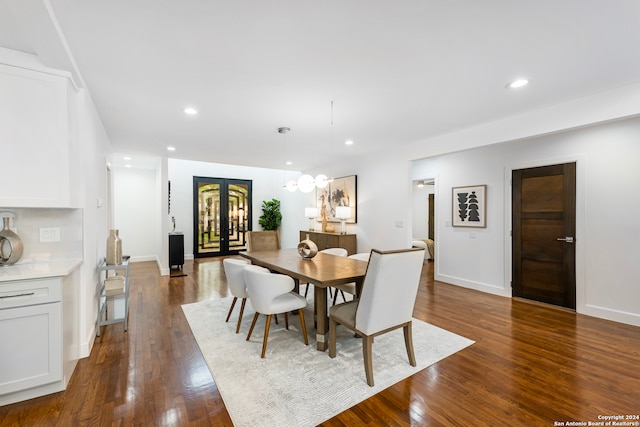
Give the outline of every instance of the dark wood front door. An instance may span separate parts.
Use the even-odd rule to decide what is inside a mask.
[[[575,267],[575,211],[576,163],[555,165],[512,171],[512,253],[513,259],[512,280],[513,296],[520,297],[574,309],[576,304]]]

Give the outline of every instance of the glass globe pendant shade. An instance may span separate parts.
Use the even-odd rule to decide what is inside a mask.
[[[329,180],[327,176],[323,174],[320,174],[315,177],[315,186],[319,188],[324,188],[328,185],[331,180]]]
[[[315,185],[314,178],[311,176],[306,174],[301,176],[298,179],[297,185],[301,192],[306,193],[312,192],[315,187]]]

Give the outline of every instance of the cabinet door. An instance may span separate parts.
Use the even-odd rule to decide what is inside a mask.
[[[326,234],[322,237],[324,237],[324,245],[323,249],[332,248],[336,248],[340,247],[340,244],[339,235]]]
[[[62,380],[62,335],[61,302],[0,310],[0,336],[2,340],[0,347],[0,395],[14,392]]]
[[[0,139],[3,145],[2,156],[3,176],[11,179],[0,179],[0,206],[39,207],[70,207],[70,172],[69,124],[67,82],[63,77],[51,75],[44,73],[0,64],[0,121]]]

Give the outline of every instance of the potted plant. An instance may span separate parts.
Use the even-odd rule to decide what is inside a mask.
[[[271,201],[262,201],[262,214],[259,219],[259,223],[263,228],[263,230],[277,230],[281,224],[282,216],[280,209],[280,201],[276,199],[272,199]]]

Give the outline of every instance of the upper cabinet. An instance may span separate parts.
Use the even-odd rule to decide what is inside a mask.
[[[73,108],[75,97],[73,85],[63,73],[55,74],[0,63],[0,160],[0,207],[74,207],[75,200],[72,181],[77,153],[76,108]]]

